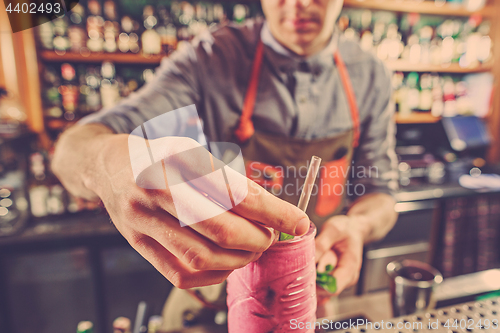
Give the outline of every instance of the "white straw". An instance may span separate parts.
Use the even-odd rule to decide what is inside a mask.
[[[321,163],[321,158],[317,157],[318,156],[313,156],[310,164],[300,197],[298,204],[298,208],[305,212],[309,203],[311,195]]]

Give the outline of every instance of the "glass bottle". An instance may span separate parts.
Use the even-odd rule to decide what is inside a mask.
[[[31,212],[34,217],[43,217],[48,215],[48,211],[47,202],[49,195],[49,189],[44,182],[46,178],[46,171],[44,157],[40,152],[36,152],[30,156],[30,177],[31,179],[30,184],[29,193]]]
[[[97,0],[88,0],[88,11],[90,15],[87,18],[87,31],[89,38],[87,42],[87,47],[90,51],[95,52],[101,52],[104,47],[103,31],[104,25],[104,19],[102,16],[102,10],[101,3]]]
[[[144,24],[145,30],[141,37],[142,46],[142,50],[145,55],[153,55],[161,53],[161,38],[158,32],[153,28],[158,24],[158,20],[154,14],[153,6],[148,5],[144,7],[143,14]]]
[[[103,108],[110,108],[117,104],[120,99],[119,87],[118,83],[115,79],[115,66],[110,62],[104,62],[101,68],[101,72],[102,78],[100,90]]]
[[[72,65],[68,63],[64,63],[61,67],[61,76],[63,80],[62,84],[59,88],[59,91],[62,97],[62,104],[64,111],[64,118],[69,121],[75,120],[75,113],[77,108],[79,95],[79,89],[78,82],[76,78],[76,73],[75,69]]]
[[[68,34],[70,45],[71,52],[79,53],[83,51],[82,49],[86,47],[87,35],[85,28],[85,8],[80,4],[78,3],[74,5],[71,11],[70,17],[71,25],[68,29]]]

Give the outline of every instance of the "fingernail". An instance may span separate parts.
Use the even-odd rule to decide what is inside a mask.
[[[301,219],[297,225],[294,233],[299,236],[304,234],[309,230],[310,226],[310,221],[308,217],[304,217],[306,218]]]
[[[275,229],[273,232],[274,235],[273,240],[270,246],[272,246],[278,242],[280,237],[280,233],[279,231]]]

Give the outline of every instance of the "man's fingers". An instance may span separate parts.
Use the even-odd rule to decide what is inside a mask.
[[[197,270],[232,270],[243,267],[257,258],[261,254],[240,250],[230,250],[219,247],[209,240],[198,234],[193,229],[179,227],[175,229],[156,233],[155,239],[185,264]]]
[[[296,207],[272,195],[242,174],[227,166],[221,161],[212,156],[206,149],[193,143],[192,148],[165,159],[164,165],[169,187],[174,186],[188,182],[190,186],[206,194],[213,200],[223,206],[226,210],[230,209],[245,218],[256,221],[283,232],[294,235],[303,235],[309,230],[310,222],[306,214]],[[197,202],[191,197],[189,202]],[[183,200],[175,198],[176,203]]]
[[[223,248],[241,250],[253,252],[263,252],[269,248],[276,240],[276,235],[272,229],[252,223],[240,216],[235,214],[231,211],[227,211],[218,216],[214,217],[202,222],[190,225],[189,227],[208,238],[216,244]]]
[[[153,265],[157,270],[175,286],[182,289],[211,285],[223,282],[232,271],[230,270],[217,270],[199,271],[191,268],[183,263],[156,241],[150,237],[144,235],[136,237],[129,241],[134,249]]]
[[[271,228],[293,235],[303,235],[309,230],[310,222],[306,214],[294,206],[272,195],[242,174],[229,167],[209,153],[206,149],[193,140],[176,138],[169,141],[169,145],[167,150],[163,139],[149,141],[156,167],[144,170],[141,174],[142,182],[150,186],[156,183],[164,182],[167,189],[167,195],[172,197],[173,202],[167,201],[162,204],[165,210],[177,217],[184,223],[189,225],[206,220],[208,216],[216,216],[227,210],[231,210],[237,214],[247,219],[262,223]],[[149,169],[151,174],[147,176]]]
[[[179,193],[175,203],[176,208],[185,212],[189,212],[189,216],[184,215],[185,220],[180,216],[180,221],[187,225],[185,228],[194,230],[218,245],[222,248],[255,252],[263,252],[274,243],[276,236],[273,230],[264,226],[260,226],[230,211],[226,211],[215,203],[193,188],[190,187]],[[171,209],[167,201],[162,201],[160,196],[155,199],[160,206],[170,213]],[[204,217],[208,212],[211,212],[210,217]],[[194,223],[186,223],[188,220]],[[177,226],[181,226],[177,220]]]
[[[336,244],[343,240],[348,236],[350,218],[344,215],[338,215],[340,216],[335,216],[326,221],[322,227],[321,230],[316,238],[316,255],[315,253],[316,262],[318,262],[320,258]]]
[[[356,283],[359,276],[359,272],[353,270],[347,267],[339,267],[333,274],[333,275],[336,279],[337,283],[337,292],[334,294],[336,295],[340,294],[342,291]]]
[[[168,251],[178,258],[183,263],[196,270],[233,270],[244,266],[257,258],[260,254],[247,251],[221,248],[189,227],[181,227],[177,220],[167,213],[163,212],[153,212],[151,211],[144,215],[147,216],[147,222],[140,221],[137,224],[137,231],[142,233],[152,238],[161,244]]]
[[[324,272],[326,271],[326,267],[327,265],[331,265],[336,268],[338,262],[338,258],[335,252],[331,251],[327,251],[319,260],[317,266],[318,273],[319,272]]]
[[[362,244],[361,240],[357,241],[353,239],[348,245],[346,250],[341,254],[340,254],[337,266],[332,275],[337,279],[337,286],[338,290],[336,294],[338,294],[346,288],[356,283],[359,277],[359,273],[361,268],[362,258]]]

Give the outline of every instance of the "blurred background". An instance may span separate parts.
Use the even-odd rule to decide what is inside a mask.
[[[204,30],[215,24],[262,16],[259,1],[81,0],[73,10],[62,17],[35,28],[12,34],[4,5],[0,2],[0,331],[13,333],[74,331],[80,320],[93,321],[95,332],[112,332],[112,321],[119,316],[134,318],[140,300],[148,304],[148,316],[159,315],[172,286],[131,248],[116,230],[102,207],[75,198],[62,187],[49,168],[54,143],[60,133],[86,115],[114,105],[150,80],[162,59]],[[428,262],[449,278],[500,268],[500,141],[500,1],[472,0],[345,0],[344,10],[336,23],[346,38],[358,41],[363,49],[376,55],[393,73],[393,101],[396,113],[400,184],[396,208],[400,214],[397,225],[385,239],[366,247],[363,269],[358,285],[345,292],[342,297],[384,291],[390,286],[385,266],[395,259],[406,258]],[[442,300],[462,299],[500,289],[494,282],[479,284],[463,282],[460,288],[449,288],[441,293]],[[188,325],[194,316],[186,316],[185,320]]]

